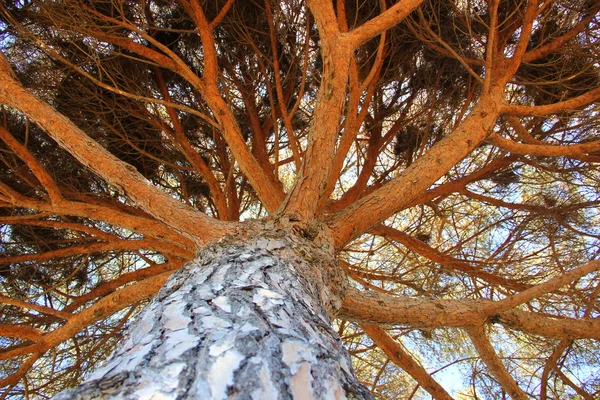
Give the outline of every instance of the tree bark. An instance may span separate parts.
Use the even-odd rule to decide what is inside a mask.
[[[348,354],[330,323],[331,316],[340,308],[345,289],[345,276],[334,260],[332,246],[315,244],[284,229],[273,228],[235,238],[227,238],[200,251],[198,257],[175,273],[129,329],[121,345],[102,367],[96,371],[81,385],[58,394],[54,399],[191,399],[372,399],[371,394],[355,377]]]

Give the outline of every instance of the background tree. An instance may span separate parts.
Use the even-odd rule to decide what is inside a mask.
[[[584,0],[394,1],[308,1],[230,0],[68,1],[20,0],[0,4],[0,102],[3,106],[0,130],[0,309],[0,384],[3,398],[45,398],[77,383],[115,348],[129,322],[168,279],[202,248],[245,230],[242,220],[289,221],[297,234],[311,240],[328,232],[337,260],[351,282],[334,325],[352,356],[358,378],[379,398],[416,398],[425,390],[436,399],[447,399],[452,389],[463,398],[597,398],[600,394],[600,305],[598,184],[600,69],[598,2]]]

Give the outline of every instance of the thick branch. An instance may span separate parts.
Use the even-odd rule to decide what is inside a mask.
[[[351,321],[373,324],[395,324],[408,325],[416,328],[441,327],[464,327],[475,326],[490,321],[501,323],[508,328],[543,337],[560,339],[573,338],[589,338],[600,340],[600,319],[592,319],[554,318],[520,310],[514,309],[497,313],[494,311],[499,303],[487,300],[447,300],[431,298],[418,298],[363,291],[350,288],[347,293],[338,317]]]
[[[397,2],[396,4],[376,17],[366,22],[360,26],[354,29],[345,35],[345,39],[353,49],[357,49],[361,45],[402,21],[405,18],[421,4],[424,0],[407,0]]]
[[[351,50],[341,39],[341,34],[338,28],[336,17],[331,4],[325,2],[311,1],[309,6],[315,18],[319,30],[323,68],[321,83],[318,93],[312,123],[309,131],[308,142],[303,163],[296,182],[283,208],[284,213],[298,214],[309,220],[313,218],[316,212],[319,201],[326,191],[332,169],[341,118],[346,98]]]
[[[499,114],[499,107],[501,103],[501,96],[493,94],[483,98],[473,109],[470,115],[448,136],[432,147],[428,152],[407,168],[399,176],[375,191],[329,218],[328,224],[334,233],[334,237],[336,248],[341,248],[349,241],[359,236],[403,208],[446,173],[485,139],[494,126]]]
[[[109,183],[123,189],[135,202],[138,206],[199,245],[203,245],[222,237],[232,229],[232,225],[215,220],[201,213],[186,206],[153,186],[131,166],[119,160],[99,145],[68,119],[45,102],[39,99],[9,76],[5,74],[0,74],[0,102],[23,112],[47,131],[56,142],[70,153],[85,166],[99,175]]]
[[[600,340],[600,319],[552,318],[534,313],[514,309],[502,312],[497,314],[499,322],[509,328],[532,334],[555,339],[567,339],[588,338]]]
[[[384,352],[392,362],[401,368],[414,378],[435,400],[452,400],[452,398],[440,384],[434,380],[431,376],[409,353],[404,350],[400,344],[386,333],[384,329],[374,325],[360,324],[360,326],[363,330]]]
[[[247,146],[235,117],[232,111],[221,95],[218,82],[219,68],[215,43],[211,26],[207,20],[200,3],[196,0],[181,0],[182,4],[194,21],[201,39],[203,47],[204,76],[201,81],[189,68],[181,74],[203,94],[204,99],[213,113],[219,124],[221,134],[227,143],[240,168],[269,212],[275,211],[280,205],[284,196],[283,190],[276,184],[273,176],[262,168]]]
[[[29,341],[37,342],[43,333],[43,332],[35,328],[23,325],[16,325],[0,324],[0,336],[17,338],[31,340]]]
[[[477,351],[489,369],[496,378],[504,390],[515,400],[528,400],[529,398],[526,393],[522,391],[505,367],[492,346],[481,326],[468,330],[469,335]]]
[[[352,321],[373,324],[403,324],[415,327],[461,327],[473,325],[486,320],[488,314],[484,306],[488,306],[493,302],[487,301],[463,300],[448,300],[429,298],[418,298],[406,296],[397,296],[349,288],[338,317]]]
[[[574,110],[589,104],[600,98],[600,86],[574,98],[552,104],[536,106],[516,105],[504,105],[501,110],[501,114],[505,115],[522,116],[541,116],[559,113],[568,110]]]

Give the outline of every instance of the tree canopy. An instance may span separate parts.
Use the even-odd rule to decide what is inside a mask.
[[[359,1],[297,0],[124,0],[86,1],[9,0],[0,5],[0,248],[0,387],[2,398],[45,398],[75,384],[111,352],[128,323],[173,272],[195,256],[197,249],[238,232],[241,220],[287,217],[307,239],[325,226],[351,284],[335,325],[350,352],[359,378],[380,399],[417,398],[427,392],[436,399],[459,398],[598,398],[600,394],[600,212],[600,100],[600,3],[592,0],[367,0]]]

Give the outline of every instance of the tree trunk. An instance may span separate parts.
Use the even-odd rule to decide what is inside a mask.
[[[201,251],[197,258],[175,273],[129,329],[124,341],[104,365],[79,386],[60,393],[54,399],[99,399],[104,398],[145,399],[371,399],[371,395],[354,375],[348,354],[330,323],[330,315],[339,309],[344,294],[345,278],[333,260],[331,247],[320,246],[280,229],[264,230],[251,238],[226,239]]]

